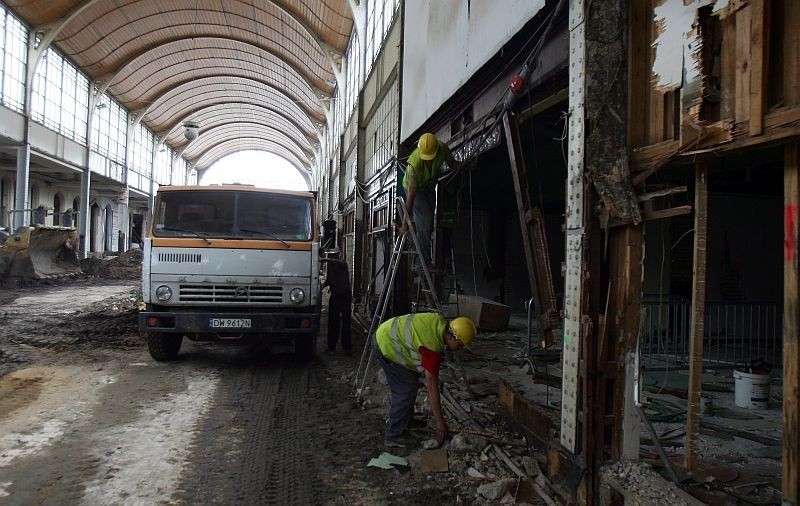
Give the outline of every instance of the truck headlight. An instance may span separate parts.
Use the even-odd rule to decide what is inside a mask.
[[[290,291],[290,298],[292,302],[296,303],[300,303],[304,301],[306,296],[304,290],[300,288],[295,288]]]
[[[171,299],[172,295],[172,291],[170,287],[165,285],[162,285],[157,288],[155,293],[158,300],[162,302],[165,302]]]

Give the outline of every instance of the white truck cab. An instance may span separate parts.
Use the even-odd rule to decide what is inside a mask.
[[[139,314],[139,329],[144,333],[151,356],[158,361],[172,360],[177,357],[183,338],[206,341],[252,338],[270,342],[293,342],[297,353],[305,358],[313,356],[319,327],[321,296],[319,273],[319,249],[316,220],[315,197],[312,193],[271,190],[239,185],[161,187],[156,196],[152,220],[144,241],[142,277],[142,293],[145,306]]]

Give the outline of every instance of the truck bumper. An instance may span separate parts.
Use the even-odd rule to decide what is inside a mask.
[[[320,316],[318,313],[230,313],[141,311],[138,317],[139,330],[144,332],[177,333],[187,334],[192,339],[205,340],[214,340],[221,336],[262,334],[287,337],[299,334],[313,334],[318,332]],[[237,326],[219,327],[220,323],[227,324],[241,325],[245,322],[249,323],[249,327]]]

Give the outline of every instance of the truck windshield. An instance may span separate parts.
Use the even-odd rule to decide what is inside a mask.
[[[158,197],[154,235],[160,237],[194,237],[241,238],[270,239],[284,241],[311,241],[313,232],[312,227],[311,203],[309,199],[297,196],[256,192],[228,191],[197,191],[162,192]]]

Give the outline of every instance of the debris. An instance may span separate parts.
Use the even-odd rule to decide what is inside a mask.
[[[421,451],[421,467],[424,472],[447,472],[449,468],[447,452],[444,448],[438,448],[440,449]]]
[[[453,436],[450,443],[450,449],[455,452],[476,452],[485,447],[487,443],[487,439],[482,436],[476,436],[460,433]]]
[[[501,504],[514,504],[516,501],[514,497],[511,493],[512,492],[507,492],[500,501]]]
[[[528,476],[536,477],[542,474],[541,468],[536,460],[525,455],[522,459],[522,463],[524,470]]]
[[[440,447],[440,443],[435,439],[428,439],[423,441],[421,447],[425,450],[429,450],[434,449]]]
[[[751,456],[758,458],[764,458],[777,460],[781,460],[783,455],[783,450],[782,446],[765,446],[761,448],[755,449],[751,452]]]
[[[485,479],[487,475],[485,475],[473,467],[469,467],[467,471],[467,475],[473,478]]]
[[[408,461],[404,458],[383,451],[379,457],[371,459],[367,466],[368,467],[375,467],[383,469],[393,469],[393,466],[408,466]]]
[[[477,491],[479,495],[489,500],[497,500],[502,498],[514,488],[517,483],[517,479],[511,478],[504,478],[499,480],[479,486]]]

